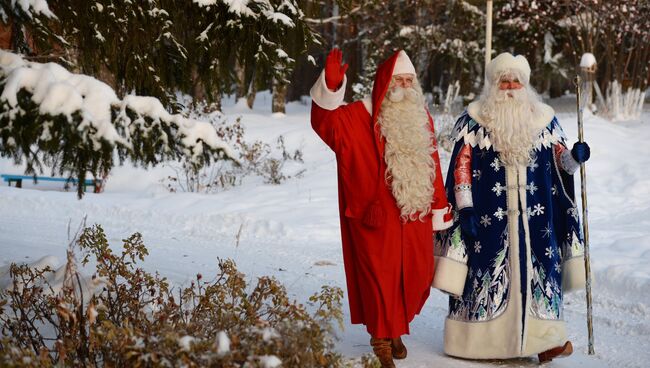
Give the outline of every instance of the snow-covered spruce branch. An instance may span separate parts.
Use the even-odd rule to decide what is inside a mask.
[[[71,73],[58,64],[28,62],[19,55],[0,50],[0,84],[2,91],[0,98],[0,155],[11,157],[17,162],[27,161],[27,173],[34,174],[48,166],[55,173],[84,180],[89,172],[96,178],[105,177],[114,165],[115,152],[121,163],[126,159],[144,166],[155,165],[168,160],[182,159],[199,168],[222,159],[237,160],[234,151],[220,138],[211,124],[168,113],[157,98],[129,95],[119,100],[114,90],[104,83],[87,75]],[[83,197],[83,188],[79,185],[78,196]]]
[[[41,15],[50,18],[57,18],[50,10],[46,0],[12,0],[10,1],[3,1],[3,3],[0,7],[0,14],[4,19],[7,15],[7,13],[12,13],[19,14],[20,12],[29,18]]]

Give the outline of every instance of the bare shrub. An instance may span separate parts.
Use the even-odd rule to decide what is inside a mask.
[[[166,279],[157,274],[150,274],[137,265],[148,253],[140,234],[136,233],[124,240],[121,255],[112,251],[102,228],[96,225],[84,230],[75,243],[82,252],[81,264],[95,263],[94,279],[103,285],[92,293],[84,292],[83,281],[77,271],[73,253],[69,250],[63,286],[58,292],[49,284],[53,269],[36,270],[24,265],[11,265],[12,286],[0,292],[0,331],[0,366],[29,367],[73,366],[138,367],[176,366],[199,367],[257,367],[279,362],[285,367],[344,367],[342,357],[334,351],[333,322],[342,323],[341,301],[342,289],[326,286],[309,298],[309,308],[288,298],[286,289],[274,277],[261,277],[250,286],[231,260],[219,260],[217,275],[207,281],[200,273],[188,287],[172,288]]]
[[[239,117],[234,123],[228,124],[221,114],[211,114],[208,118],[215,128],[219,136],[231,146],[238,153],[240,158],[239,162],[217,162],[212,165],[196,169],[194,165],[184,162],[168,165],[175,173],[163,179],[163,183],[170,192],[191,192],[212,193],[224,190],[240,185],[246,177],[252,176],[261,177],[266,184],[279,184],[295,176],[300,176],[304,170],[299,171],[293,175],[286,174],[284,168],[285,163],[290,161],[299,163],[303,163],[302,150],[288,151],[285,144],[283,135],[278,137],[274,148],[269,144],[259,140],[249,143],[244,140],[244,130]]]

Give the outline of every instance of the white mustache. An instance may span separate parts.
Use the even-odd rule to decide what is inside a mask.
[[[410,102],[414,103],[418,101],[419,93],[415,89],[411,87],[407,88],[398,87],[394,87],[389,89],[385,97],[390,101],[395,103],[403,101],[405,99]]]
[[[526,99],[526,92],[523,87],[520,89],[504,90],[500,90],[496,91],[495,98],[497,102],[513,101],[522,102]]]

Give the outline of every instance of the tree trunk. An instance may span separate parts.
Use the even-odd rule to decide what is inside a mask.
[[[272,94],[273,94],[272,101],[272,113],[286,113],[285,107],[288,85],[274,80]]]
[[[250,109],[252,109],[254,104],[255,99],[257,90],[256,88],[256,84],[252,81],[249,86],[249,87],[246,98],[247,100],[247,104]]]
[[[256,75],[256,71],[254,68],[253,70],[250,82],[248,86],[247,94],[246,97],[247,101],[247,105],[251,110],[253,107],[257,90]]]
[[[235,64],[235,70],[237,82],[236,91],[235,90],[236,96],[236,100],[246,96],[247,88],[245,74],[245,69],[243,65],[242,66],[238,60]]]
[[[204,84],[200,76],[198,71],[198,67],[196,63],[194,63],[191,68],[191,79],[192,87],[191,94],[193,98],[193,104],[195,107],[197,103],[206,100],[206,96]]]
[[[207,112],[209,113],[217,111],[222,111],[222,97],[221,93],[217,91],[213,97],[213,99],[207,107]]]

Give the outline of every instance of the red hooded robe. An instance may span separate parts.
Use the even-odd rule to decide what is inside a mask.
[[[409,333],[409,322],[419,313],[429,294],[434,272],[433,231],[445,229],[451,225],[452,219],[443,183],[438,153],[433,154],[435,165],[434,194],[432,200],[432,213],[423,219],[403,223],[400,219],[400,211],[392,194],[390,186],[384,179],[386,165],[383,161],[384,142],[377,121],[379,110],[392,78],[393,70],[399,51],[377,68],[371,101],[358,101],[341,106],[346,81],[338,91],[327,90],[323,72],[311,91],[313,100],[311,119],[312,126],[321,139],[336,153],[340,219],[344,262],[352,324],[365,324],[369,333],[376,338],[394,338]],[[369,227],[364,217],[373,205],[379,207],[384,215],[380,227]],[[433,132],[433,121],[429,115],[430,126]]]

